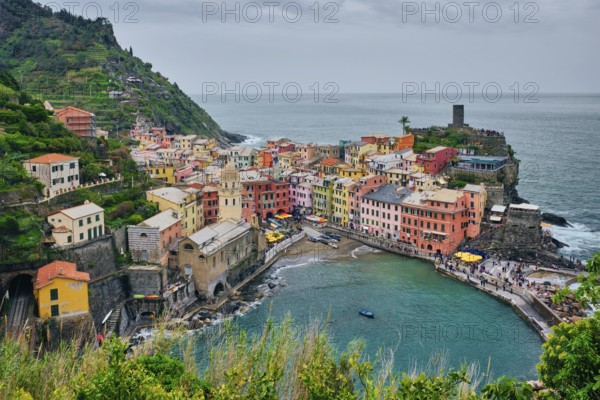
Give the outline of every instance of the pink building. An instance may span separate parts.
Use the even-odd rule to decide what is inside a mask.
[[[182,182],[189,176],[194,172],[194,166],[189,164],[181,167],[177,168],[175,172],[175,176],[176,182]]]
[[[290,205],[302,211],[310,211],[312,208],[312,184],[314,176],[308,173],[294,173],[289,175],[288,179],[290,183]]]
[[[369,175],[359,179],[356,186],[352,190],[349,195],[349,205],[348,203],[349,211],[349,225],[351,229],[360,229],[361,206],[362,196],[366,194],[371,193],[381,186],[387,183],[387,179],[385,176],[373,175]]]
[[[417,156],[417,165],[423,168],[423,172],[431,174],[438,174],[445,168],[452,158],[458,156],[458,150],[454,148],[439,146],[425,152],[425,153]]]
[[[371,234],[393,240],[399,239],[401,230],[401,221],[402,201],[413,192],[403,188],[399,189],[396,185],[386,184],[381,186],[373,192],[363,195],[361,199],[361,214],[360,221],[362,230]]]

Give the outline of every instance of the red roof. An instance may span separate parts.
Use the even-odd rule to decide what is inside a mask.
[[[92,113],[78,108],[71,106],[65,107],[67,108],[55,110],[55,115],[58,115],[70,112],[74,114],[87,115],[89,115],[96,116]]]
[[[328,165],[333,165],[339,162],[340,161],[334,158],[327,158],[322,161],[321,160],[321,165],[325,165],[330,166]]]
[[[76,268],[76,264],[63,261],[55,261],[38,269],[34,288],[38,289],[47,285],[54,279],[59,277],[61,278],[87,282],[90,280],[89,273],[77,271]]]
[[[77,160],[79,158],[70,156],[55,153],[51,153],[49,154],[43,155],[32,159],[26,160],[26,162],[35,163],[42,163],[46,164],[60,162],[73,160]]]

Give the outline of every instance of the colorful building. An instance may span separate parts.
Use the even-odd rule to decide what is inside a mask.
[[[319,214],[328,219],[332,214],[332,204],[333,182],[339,178],[333,174],[322,178],[317,176],[314,180],[312,190],[312,199],[313,213]]]
[[[147,219],[135,226],[128,226],[127,233],[129,250],[133,260],[137,262],[146,262],[156,264],[166,265],[168,260],[168,249],[174,243],[176,239],[182,237],[183,233],[181,225],[181,216],[175,209],[168,209],[152,217]]]
[[[65,127],[77,135],[83,137],[96,137],[96,123],[95,119],[96,117],[93,113],[70,106],[66,107],[67,108],[55,110],[54,117],[57,121],[64,123]]]
[[[470,239],[479,236],[481,229],[481,223],[484,219],[484,215],[487,199],[487,190],[483,184],[477,185],[467,184],[463,189],[467,197],[469,212],[468,210],[469,223],[467,231],[467,235]]]
[[[197,204],[196,195],[174,187],[163,188],[147,191],[146,196],[147,200],[157,204],[161,212],[170,209],[176,210],[182,217],[182,229],[185,236],[191,235],[203,226],[203,213],[201,203]]]
[[[24,161],[23,165],[26,171],[33,177],[40,181],[45,187],[45,197],[51,197],[61,192],[79,187],[80,185],[79,158],[55,153],[51,153]]]
[[[167,163],[163,162],[157,162],[154,166],[150,166],[146,168],[147,174],[153,179],[163,180],[165,182],[169,184],[175,184],[176,182],[175,172],[175,168]]]
[[[332,214],[330,217],[331,222],[348,228],[350,210],[349,206],[350,194],[356,185],[356,181],[351,178],[341,178],[333,181],[332,194],[332,205],[331,203]]]
[[[400,188],[391,184],[384,184],[371,193],[364,194],[361,199],[360,228],[364,231],[374,235],[383,237],[387,239],[396,240],[400,238],[402,203],[412,192],[404,188]]]
[[[463,191],[447,189],[442,189],[437,191],[414,192],[402,201],[402,225],[401,240],[412,243],[420,250],[431,254],[440,253],[445,255],[454,253],[460,244],[468,235],[467,231],[469,224],[469,213],[467,197]]]
[[[360,229],[361,208],[362,196],[363,196],[374,191],[379,187],[387,183],[386,178],[387,177],[381,176],[368,175],[357,180],[357,184],[352,189],[349,196],[349,227],[353,229]]]
[[[422,171],[429,174],[439,174],[449,163],[452,158],[458,156],[458,150],[454,148],[439,146],[432,149],[428,150],[423,154],[417,155],[417,165],[424,170]]]
[[[395,137],[393,139],[393,151],[397,151],[402,150],[407,148],[411,148],[411,150],[414,146],[415,138],[413,134],[406,134],[401,136]]]
[[[204,214],[205,224],[207,225],[212,224],[218,222],[219,208],[219,201],[218,188],[216,184],[213,184],[202,187],[202,201]]]
[[[291,205],[289,197],[289,189],[290,185],[288,182],[278,181],[265,177],[255,181],[245,180],[243,184],[247,191],[249,198],[254,202],[256,210],[256,214],[263,219],[271,218],[280,213],[289,213],[291,210]]]
[[[85,313],[89,313],[88,284],[90,277],[89,273],[77,271],[76,264],[62,261],[55,261],[38,269],[34,284],[34,296],[37,302],[39,317],[44,318],[59,317],[68,316]]]
[[[104,209],[86,200],[83,205],[78,206],[62,210],[47,217],[47,221],[52,227],[52,235],[57,246],[66,246],[73,245],[100,237],[105,234],[104,223]]]

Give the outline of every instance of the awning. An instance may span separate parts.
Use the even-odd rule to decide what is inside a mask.
[[[361,227],[363,228],[361,229],[365,230],[369,230],[369,226],[365,226],[367,225]]]
[[[490,221],[495,222],[500,222],[502,221],[502,217],[500,216],[491,216],[489,217]]]

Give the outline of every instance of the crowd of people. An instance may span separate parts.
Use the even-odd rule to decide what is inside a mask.
[[[488,130],[480,129],[478,132],[479,135],[488,136],[504,136],[504,133],[493,130]]]

